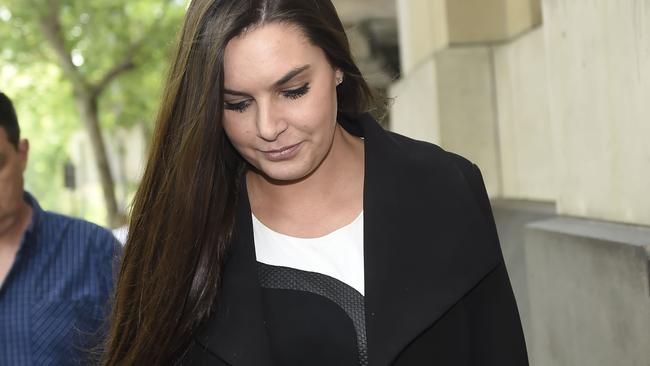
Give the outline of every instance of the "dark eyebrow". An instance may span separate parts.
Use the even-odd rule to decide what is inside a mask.
[[[285,84],[295,77],[297,76],[306,70],[310,68],[311,65],[308,64],[303,66],[295,68],[273,83],[273,88],[277,88]],[[246,93],[240,92],[227,89],[224,89],[222,93],[236,96],[251,97]]]
[[[298,75],[304,71],[310,68],[310,64],[308,64],[301,67],[298,67],[290,71],[285,75],[274,83],[272,86],[276,88],[285,84]]]
[[[246,93],[240,92],[227,89],[224,89],[223,92],[225,94],[233,95],[238,96],[249,97],[251,96]]]

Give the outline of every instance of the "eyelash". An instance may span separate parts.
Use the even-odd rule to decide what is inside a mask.
[[[224,103],[224,108],[228,110],[237,111],[235,112],[243,113],[247,108],[250,105],[250,101],[246,100],[238,103]]]
[[[305,95],[310,89],[309,83],[307,83],[301,87],[295,89],[287,90],[281,93],[283,96],[291,100],[295,100]],[[224,108],[228,110],[237,111],[235,112],[243,113],[248,107],[251,103],[249,99],[241,102],[235,103],[224,103]]]
[[[294,100],[299,98],[303,96],[310,90],[310,86],[308,82],[301,87],[283,92],[283,95],[288,98]]]

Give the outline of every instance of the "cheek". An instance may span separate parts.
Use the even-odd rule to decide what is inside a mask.
[[[4,166],[0,171],[0,189],[1,193],[10,197],[20,193],[22,186],[22,175],[18,167],[14,166]]]
[[[299,122],[299,124],[304,129],[308,129],[314,131],[329,131],[333,129],[336,123],[336,113],[337,109],[336,98],[336,93],[332,94],[329,90],[325,90],[318,93],[315,93],[298,108],[294,110],[294,114]]]
[[[313,100],[315,108],[321,111],[325,111],[329,113],[333,110],[336,110],[337,100],[337,95],[336,90],[333,84],[329,83],[328,81],[322,80],[321,82],[324,86],[314,91]]]
[[[227,136],[233,145],[239,149],[240,145],[245,144],[250,134],[245,124],[245,121],[234,118],[232,119],[224,120],[224,130]]]
[[[0,185],[1,186],[3,186],[11,182],[12,180],[13,173],[12,171],[12,167],[6,165],[1,168],[0,169],[0,182],[2,182],[2,185]]]

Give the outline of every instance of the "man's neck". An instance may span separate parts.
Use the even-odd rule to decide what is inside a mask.
[[[19,208],[13,215],[9,215],[0,220],[0,245],[15,245],[15,243],[20,241],[23,235],[32,219],[33,211],[32,207],[28,203],[23,201]]]

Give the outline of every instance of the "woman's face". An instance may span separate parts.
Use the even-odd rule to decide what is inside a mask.
[[[295,26],[279,23],[270,23],[248,31],[228,43],[224,54],[224,126],[226,134],[238,152],[259,171],[273,180],[288,181],[301,179],[314,171],[327,157],[335,135],[337,106],[336,91],[337,80],[343,74],[332,67],[322,49],[311,44],[301,30]]]

